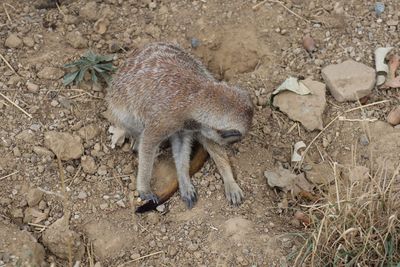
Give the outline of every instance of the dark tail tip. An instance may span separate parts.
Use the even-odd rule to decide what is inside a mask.
[[[136,208],[135,213],[144,213],[149,211],[156,210],[157,206],[163,203],[158,202],[160,203],[156,203],[156,202],[149,200],[151,201],[148,201],[142,205]]]

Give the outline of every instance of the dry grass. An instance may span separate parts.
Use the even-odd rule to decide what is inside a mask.
[[[299,252],[295,260],[295,266],[400,266],[400,182],[399,167],[390,175],[383,167],[373,175],[359,175],[355,172],[351,172],[341,178],[337,175],[331,191],[327,193],[325,203],[307,206],[309,215],[311,219],[310,232]],[[335,173],[339,173],[339,168],[335,165]]]

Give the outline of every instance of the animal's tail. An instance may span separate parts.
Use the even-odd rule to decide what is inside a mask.
[[[155,210],[157,206],[165,202],[177,191],[179,186],[177,174],[175,165],[173,161],[162,161],[155,166],[154,175],[154,179],[164,179],[168,178],[169,181],[172,181],[160,192],[156,193],[159,199],[158,203],[152,202],[154,201],[149,201],[138,207],[135,212],[138,213],[143,213],[148,211]],[[189,174],[191,176],[200,170],[204,164],[208,157],[208,153],[200,144],[196,143],[192,151]]]

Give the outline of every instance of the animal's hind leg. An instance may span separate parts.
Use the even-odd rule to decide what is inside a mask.
[[[189,208],[192,208],[197,200],[197,196],[196,191],[192,183],[191,183],[189,171],[190,165],[190,159],[192,138],[192,134],[184,133],[178,133],[173,135],[170,139],[174,158],[178,176],[179,188],[181,196],[184,201]]]

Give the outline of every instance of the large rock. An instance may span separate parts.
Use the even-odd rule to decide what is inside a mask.
[[[55,222],[46,229],[43,234],[43,243],[53,254],[62,259],[69,259],[69,254],[71,251],[74,260],[80,260],[85,252],[84,244],[81,239],[78,233],[77,233],[69,229],[69,213],[60,219]]]
[[[347,60],[342,63],[333,65],[328,65],[322,69],[322,76],[327,85],[331,93],[337,101],[341,102],[350,101],[355,101],[369,94],[370,94],[376,83],[376,74],[374,69],[363,64],[351,60]]]
[[[77,136],[67,133],[63,133],[51,131],[52,132],[46,132],[44,137],[45,141],[45,146],[54,152],[61,160],[65,160],[78,159],[82,156],[84,150],[81,138]]]
[[[317,129],[322,130],[323,128],[322,115],[324,111],[326,105],[326,101],[325,96],[326,89],[324,84],[316,81],[314,81],[309,78],[303,81],[304,85],[308,87],[312,94],[306,95],[299,95],[293,92],[289,91],[284,91],[275,96],[273,101],[273,105],[279,108],[280,110],[288,115],[290,119],[301,122],[306,129],[310,131]]]
[[[21,231],[15,226],[9,223],[4,222],[0,220],[0,254],[5,265],[3,266],[45,266],[45,251],[42,245],[38,243],[36,239],[30,234],[26,231]],[[5,255],[7,255],[7,260],[5,256]]]

